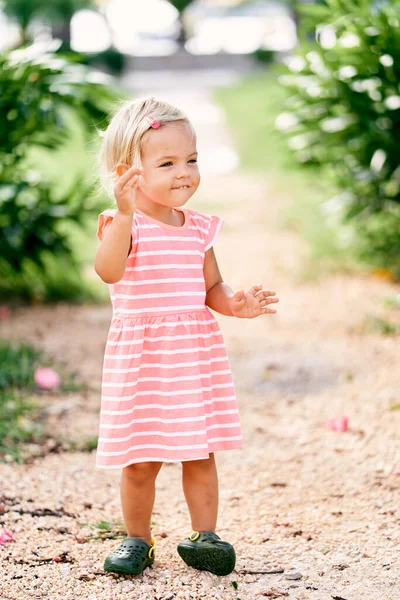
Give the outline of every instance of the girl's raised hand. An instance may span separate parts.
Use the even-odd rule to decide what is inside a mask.
[[[262,289],[262,285],[253,286],[246,294],[243,290],[238,291],[230,300],[230,307],[233,315],[240,318],[254,318],[260,315],[267,314],[272,314],[277,313],[275,309],[268,308],[268,305],[279,301],[278,297],[271,297],[276,295],[276,291],[267,291]]]
[[[139,180],[143,170],[142,168],[133,166],[125,171],[125,172],[119,179],[114,189],[114,193],[116,200],[119,212],[123,214],[129,215],[133,214],[136,208],[136,191],[140,184]]]

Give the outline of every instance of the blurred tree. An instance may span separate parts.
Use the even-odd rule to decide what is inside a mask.
[[[372,264],[391,269],[400,277],[400,154],[400,100],[398,83],[400,79],[400,5],[398,0],[327,0],[324,4],[302,6],[301,11],[304,19],[314,30],[314,39],[303,43],[295,56],[290,57],[287,62],[289,71],[279,79],[288,89],[287,112],[280,116],[281,128],[291,136],[289,144],[300,162],[322,168],[324,175],[333,177],[342,194],[326,204],[326,211],[348,220],[363,240],[363,255]]]
[[[64,45],[70,48],[70,26],[73,15],[79,10],[86,8],[94,8],[96,4],[94,0],[51,0],[51,2],[42,1],[43,11],[42,13],[48,21],[52,24],[54,37],[61,39]]]
[[[193,0],[167,0],[179,11],[180,27],[180,34],[178,40],[181,45],[183,45],[184,44],[186,40],[186,36],[184,27],[182,19],[182,14],[185,9],[191,4]]]
[[[23,45],[29,41],[27,31],[28,27],[33,20],[37,18],[49,23],[52,25],[54,37],[61,39],[66,46],[70,47],[70,26],[71,20],[75,12],[84,8],[92,8],[96,5],[95,0],[52,0],[48,2],[45,0],[2,0],[2,7],[6,15],[17,21],[20,27],[22,42]]]
[[[167,0],[180,12],[178,13],[182,13],[185,8],[192,3],[193,0]]]
[[[30,23],[38,16],[43,5],[43,0],[3,0],[1,4],[2,9],[6,15],[17,22],[20,28],[20,33],[22,44],[28,43],[28,40],[27,30]]]

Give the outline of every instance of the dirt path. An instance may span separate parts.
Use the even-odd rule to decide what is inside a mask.
[[[106,599],[165,600],[199,598],[255,600],[259,597],[304,600],[400,600],[400,500],[399,411],[389,409],[400,401],[398,338],[364,333],[361,325],[369,314],[383,314],[383,300],[399,292],[397,287],[370,277],[332,276],[316,283],[302,283],[298,276],[303,263],[304,247],[300,239],[277,228],[277,218],[283,202],[262,178],[249,178],[240,173],[205,176],[201,193],[189,203],[193,209],[219,214],[227,220],[215,248],[222,274],[233,289],[248,288],[257,283],[276,289],[280,298],[277,315],[244,321],[218,316],[228,348],[239,400],[245,443],[245,450],[219,454],[220,498],[219,534],[234,543],[238,557],[236,571],[224,578],[190,570],[180,560],[174,548],[190,526],[180,482],[180,465],[164,465],[158,480],[153,529],[159,547],[154,568],[135,580],[102,573],[103,559],[122,539],[90,539],[92,524],[113,520],[115,527],[122,518],[119,501],[119,472],[94,470],[95,452],[51,453],[23,466],[0,464],[0,475],[3,509],[0,501],[0,525],[15,532],[16,542],[0,546],[1,597],[5,599],[46,598],[50,600]],[[61,358],[93,387],[89,392],[72,394],[67,402],[54,400],[49,407],[49,431],[80,441],[97,435],[102,355],[111,313],[110,307],[79,307],[62,306],[18,311],[1,325],[0,335],[34,342]],[[348,432],[329,431],[326,420],[344,414],[350,418]],[[59,555],[61,562],[45,561]],[[284,573],[265,574],[274,568]]]

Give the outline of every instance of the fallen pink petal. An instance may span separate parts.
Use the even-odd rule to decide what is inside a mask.
[[[60,385],[61,379],[57,372],[50,368],[40,368],[35,371],[34,378],[36,385],[41,388],[49,390],[56,388]]]
[[[4,530],[0,530],[0,544],[4,544],[10,541],[15,541],[15,539],[12,532],[10,531]]]
[[[7,306],[0,306],[0,320],[5,320],[9,318],[10,314],[10,312]]]
[[[348,420],[349,420],[347,416],[337,418],[328,420],[328,427],[333,431],[347,431],[348,429]]]

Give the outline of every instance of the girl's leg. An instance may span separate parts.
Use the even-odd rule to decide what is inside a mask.
[[[212,452],[208,459],[182,462],[182,481],[184,493],[191,517],[192,529],[196,531],[210,531],[215,532],[218,513],[218,478],[214,454]]]
[[[128,537],[138,537],[150,545],[151,539],[151,518],[155,497],[155,482],[162,465],[160,462],[149,462],[133,464],[123,468],[121,477],[120,490],[123,516],[127,531]]]

